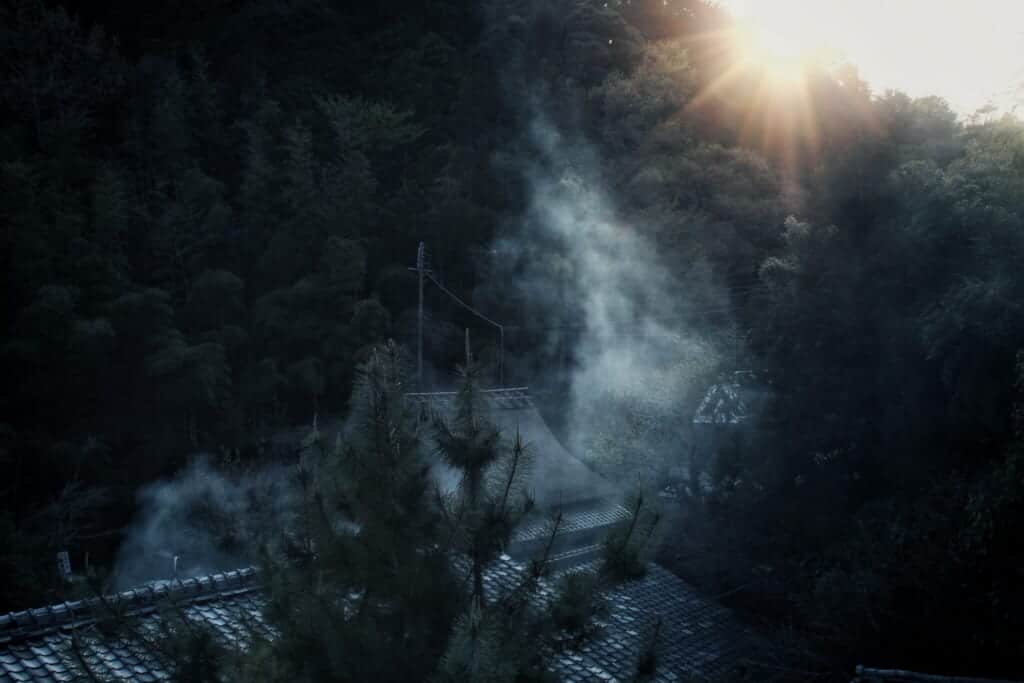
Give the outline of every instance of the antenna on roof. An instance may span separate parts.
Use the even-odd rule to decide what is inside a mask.
[[[418,390],[423,391],[423,331],[424,309],[424,290],[425,262],[425,250],[424,243],[421,241],[418,246],[417,255],[417,264],[419,300],[418,307],[418,334],[417,357],[417,380]]]
[[[465,330],[465,350],[466,366],[468,370],[472,362],[472,358],[470,340],[470,332],[467,327]]]

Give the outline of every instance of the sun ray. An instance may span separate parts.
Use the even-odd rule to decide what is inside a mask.
[[[719,75],[709,84],[702,89],[687,105],[688,110],[698,109],[717,95],[726,92],[730,86],[734,84],[748,73],[748,68],[743,63],[734,63],[728,67],[723,73]]]
[[[776,160],[787,174],[796,174],[817,152],[821,141],[810,80],[821,77],[824,68],[808,50],[812,44],[809,40],[791,40],[783,35],[760,30],[742,22],[729,29],[704,33],[688,40],[710,66],[705,73],[712,74],[687,105],[688,112],[702,110],[713,116],[734,120],[736,133],[743,144],[762,151]]]

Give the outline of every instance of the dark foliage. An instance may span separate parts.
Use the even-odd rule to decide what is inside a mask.
[[[472,414],[473,383],[487,382],[498,351],[487,336],[455,421],[438,423],[442,457],[466,475],[459,497],[435,501],[420,461],[382,461],[415,451],[398,411],[379,343],[415,339],[415,277],[406,270],[423,240],[436,277],[505,324],[507,384],[546,376],[558,404],[587,351],[580,343],[589,322],[563,244],[540,237],[522,245],[522,225],[537,221],[530,175],[554,164],[536,144],[537,131],[555,132],[571,151],[557,163],[593,171],[623,229],[643,240],[674,284],[664,309],[707,337],[716,359],[691,377],[754,368],[769,386],[752,438],[731,438],[698,468],[688,422],[701,392],[689,385],[665,411],[627,405],[602,420],[619,463],[689,471],[683,514],[660,522],[667,564],[752,617],[797,632],[821,670],[845,671],[858,659],[953,673],[1012,675],[1024,660],[1024,546],[1017,541],[1022,505],[1021,351],[1024,347],[1024,129],[1016,118],[960,120],[940,98],[873,93],[852,68],[810,73],[805,101],[755,97],[757,73],[741,74],[727,87],[708,89],[729,67],[729,50],[707,37],[727,34],[728,17],[712,3],[684,1],[497,0],[371,3],[258,0],[57,5],[40,0],[9,0],[0,7],[0,427],[0,611],[59,601],[76,591],[56,576],[56,551],[109,565],[140,486],[178,471],[196,451],[245,467],[281,457],[273,437],[290,426],[351,408],[364,434],[306,475],[303,502],[317,553],[290,537],[274,546],[299,570],[274,573],[277,616],[296,636],[254,652],[279,680],[398,680],[448,662],[451,678],[465,673],[466,658],[516,663],[494,675],[509,680],[544,670],[528,651],[501,650],[504,635],[576,632],[600,609],[599,588],[570,580],[552,621],[522,609],[499,618],[482,595],[480,569],[501,551],[526,504],[495,485],[499,438]],[[428,378],[447,377],[460,358],[460,330],[480,323],[440,295],[428,302]],[[635,577],[654,524],[638,504],[631,531],[608,540],[607,579]],[[446,558],[412,552],[451,532],[452,510],[464,512],[452,542],[470,561],[476,605],[461,601]],[[810,122],[815,134],[786,139],[770,133]],[[381,466],[401,473],[390,488],[376,485]],[[429,600],[418,590],[428,578],[441,586]],[[184,651],[213,656],[201,637]],[[373,531],[355,536],[341,518]]]

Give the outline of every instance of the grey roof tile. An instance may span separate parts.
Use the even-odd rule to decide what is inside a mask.
[[[96,622],[100,601],[78,601],[45,610],[47,621],[27,619],[24,612],[0,617],[0,683],[87,680],[83,660],[98,680],[161,681],[171,678],[167,664],[151,643],[163,636],[169,614],[161,609],[160,598],[169,598],[174,613],[192,622],[208,626],[226,645],[243,646],[254,632],[273,637],[273,630],[263,617],[264,599],[259,591],[254,570],[248,569],[185,581],[151,585],[106,598],[136,617],[131,634],[106,634]],[[615,586],[605,595],[611,609],[596,635],[577,650],[570,647],[551,653],[551,669],[566,681],[632,681],[638,656],[657,632],[657,681],[681,681],[696,676],[728,675],[733,663],[751,648],[752,639],[727,611],[701,597],[692,587],[654,563],[643,578]],[[483,583],[490,599],[506,594],[520,584],[526,563],[504,554],[486,570]],[[604,528],[625,519],[623,510],[613,506],[581,506],[567,511],[562,523],[573,532]],[[565,571],[592,571],[595,566],[592,556],[570,547]],[[551,581],[543,581],[537,599],[545,602],[554,596]],[[544,527],[538,521],[537,526],[519,530],[517,538],[528,541]]]
[[[615,586],[605,596],[611,609],[599,632],[579,648],[553,653],[554,669],[564,680],[598,681],[611,680],[633,681],[639,653],[646,648],[660,619],[656,647],[658,666],[653,681],[682,681],[697,676],[727,676],[732,674],[737,662],[761,646],[759,639],[745,628],[725,609],[706,600],[683,581],[653,562],[644,577]],[[501,557],[485,574],[485,589],[490,600],[499,599],[517,586],[523,567],[507,555]],[[552,590],[542,591],[542,600],[551,598]],[[567,571],[590,571],[594,567],[590,566]]]
[[[182,582],[176,585],[148,586],[107,597],[108,602],[124,608],[127,613],[136,617],[133,636],[106,635],[96,626],[100,601],[86,600],[0,617],[0,683],[13,683],[17,681],[49,681],[64,682],[90,680],[83,663],[97,680],[158,681],[170,679],[170,674],[157,652],[153,650],[151,641],[162,636],[161,624],[163,617],[158,610],[158,598],[167,597],[184,603],[182,612],[197,623],[206,623],[224,640],[236,645],[243,644],[249,633],[246,629],[248,623],[260,623],[265,634],[270,629],[261,621],[257,622],[251,617],[263,607],[253,569],[227,573],[203,582]]]

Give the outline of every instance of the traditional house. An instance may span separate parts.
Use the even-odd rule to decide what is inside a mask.
[[[761,436],[761,426],[760,419],[770,394],[769,386],[753,372],[743,371],[734,373],[708,388],[692,418],[694,440],[690,456],[690,472],[707,474],[713,471],[722,458],[727,458],[731,452],[739,452],[756,446]]]
[[[254,633],[273,638],[273,630],[263,621],[259,575],[252,568],[196,579],[166,581],[114,595],[0,616],[0,683],[36,681],[155,681],[173,678],[174,663],[161,648],[161,636],[171,618],[207,625],[223,644],[241,648]],[[610,609],[597,634],[579,648],[551,654],[551,669],[565,681],[634,681],[641,657],[653,652],[655,665],[647,681],[739,680],[746,659],[757,659],[761,641],[726,610],[656,563],[650,563],[644,577],[617,585],[606,597]],[[507,551],[485,571],[484,588],[493,598],[516,587],[529,559],[538,555],[547,539],[546,509],[560,507],[563,517],[557,542],[550,559],[556,580],[560,573],[595,569],[601,541],[610,529],[629,520],[630,514],[620,503],[621,491],[562,448],[537,411],[525,387],[484,392],[488,414],[507,435],[517,431],[533,450],[535,462],[528,485],[539,510],[519,526]],[[432,410],[449,410],[455,394],[412,394],[409,398]],[[130,617],[131,629],[107,628],[111,612]],[[552,594],[551,580],[542,586],[541,599]]]

